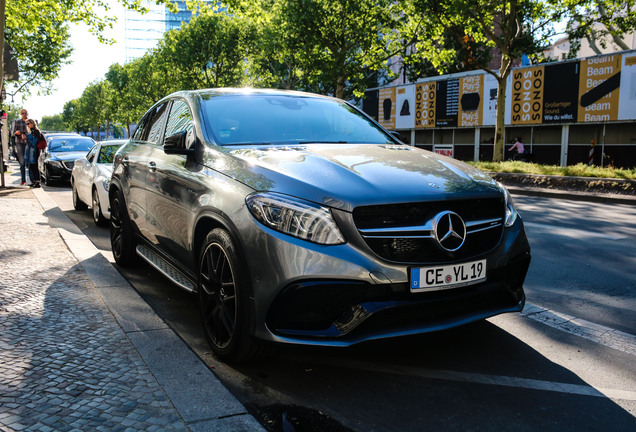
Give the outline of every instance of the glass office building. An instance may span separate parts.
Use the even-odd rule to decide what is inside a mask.
[[[180,1],[172,2],[177,5],[178,9],[177,13],[171,12],[166,6],[153,4],[150,0],[146,0],[142,3],[150,12],[142,14],[136,12],[126,11],[125,24],[125,39],[126,61],[133,60],[142,56],[148,50],[155,47],[166,31],[180,28],[183,22],[189,22],[193,15],[191,11],[187,9],[186,1]],[[216,3],[216,0],[207,0],[206,3]]]

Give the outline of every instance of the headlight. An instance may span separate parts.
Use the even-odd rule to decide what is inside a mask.
[[[505,207],[506,211],[505,216],[505,226],[508,227],[512,226],[515,222],[518,216],[518,212],[516,210],[514,206],[513,200],[510,194],[506,188],[499,182],[499,185],[504,194],[505,200]]]
[[[253,216],[260,222],[272,229],[305,240],[320,244],[329,245],[341,244],[345,242],[343,237],[334,220],[328,208],[296,198],[270,193],[255,193],[246,199],[247,206]]]

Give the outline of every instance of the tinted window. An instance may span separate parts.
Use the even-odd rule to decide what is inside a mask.
[[[250,95],[231,95],[214,97],[204,101],[203,110],[206,122],[212,132],[217,143],[223,145],[243,144],[325,142],[367,143],[376,144],[393,143],[392,139],[365,116],[347,104],[335,100],[300,96],[267,95],[254,94]]]
[[[192,115],[186,102],[181,100],[175,100],[173,103],[166,127],[166,136],[170,136],[185,131],[191,131],[193,127]]]
[[[152,109],[152,111],[146,114],[134,135],[135,140],[142,140],[151,142],[156,144],[160,142],[167,112],[168,103],[165,103]]]

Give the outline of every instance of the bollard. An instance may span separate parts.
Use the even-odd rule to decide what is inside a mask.
[[[588,166],[590,166],[594,165],[594,154],[595,140],[591,140],[591,146],[589,152],[588,162]]]

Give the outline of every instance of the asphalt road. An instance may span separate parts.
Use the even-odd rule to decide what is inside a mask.
[[[478,431],[635,431],[636,425],[636,276],[633,271],[636,266],[636,213],[633,206],[604,204],[522,196],[514,197],[524,219],[534,256],[525,286],[530,306],[537,306],[541,313],[506,314],[476,324],[436,334],[363,344],[348,350],[283,346],[257,363],[234,368],[214,359],[200,329],[195,298],[168,282],[148,266],[122,271],[148,303],[178,333],[268,430],[277,431]],[[108,230],[94,226],[89,212],[74,212],[69,188],[45,187],[60,207],[106,255],[110,249]]]

